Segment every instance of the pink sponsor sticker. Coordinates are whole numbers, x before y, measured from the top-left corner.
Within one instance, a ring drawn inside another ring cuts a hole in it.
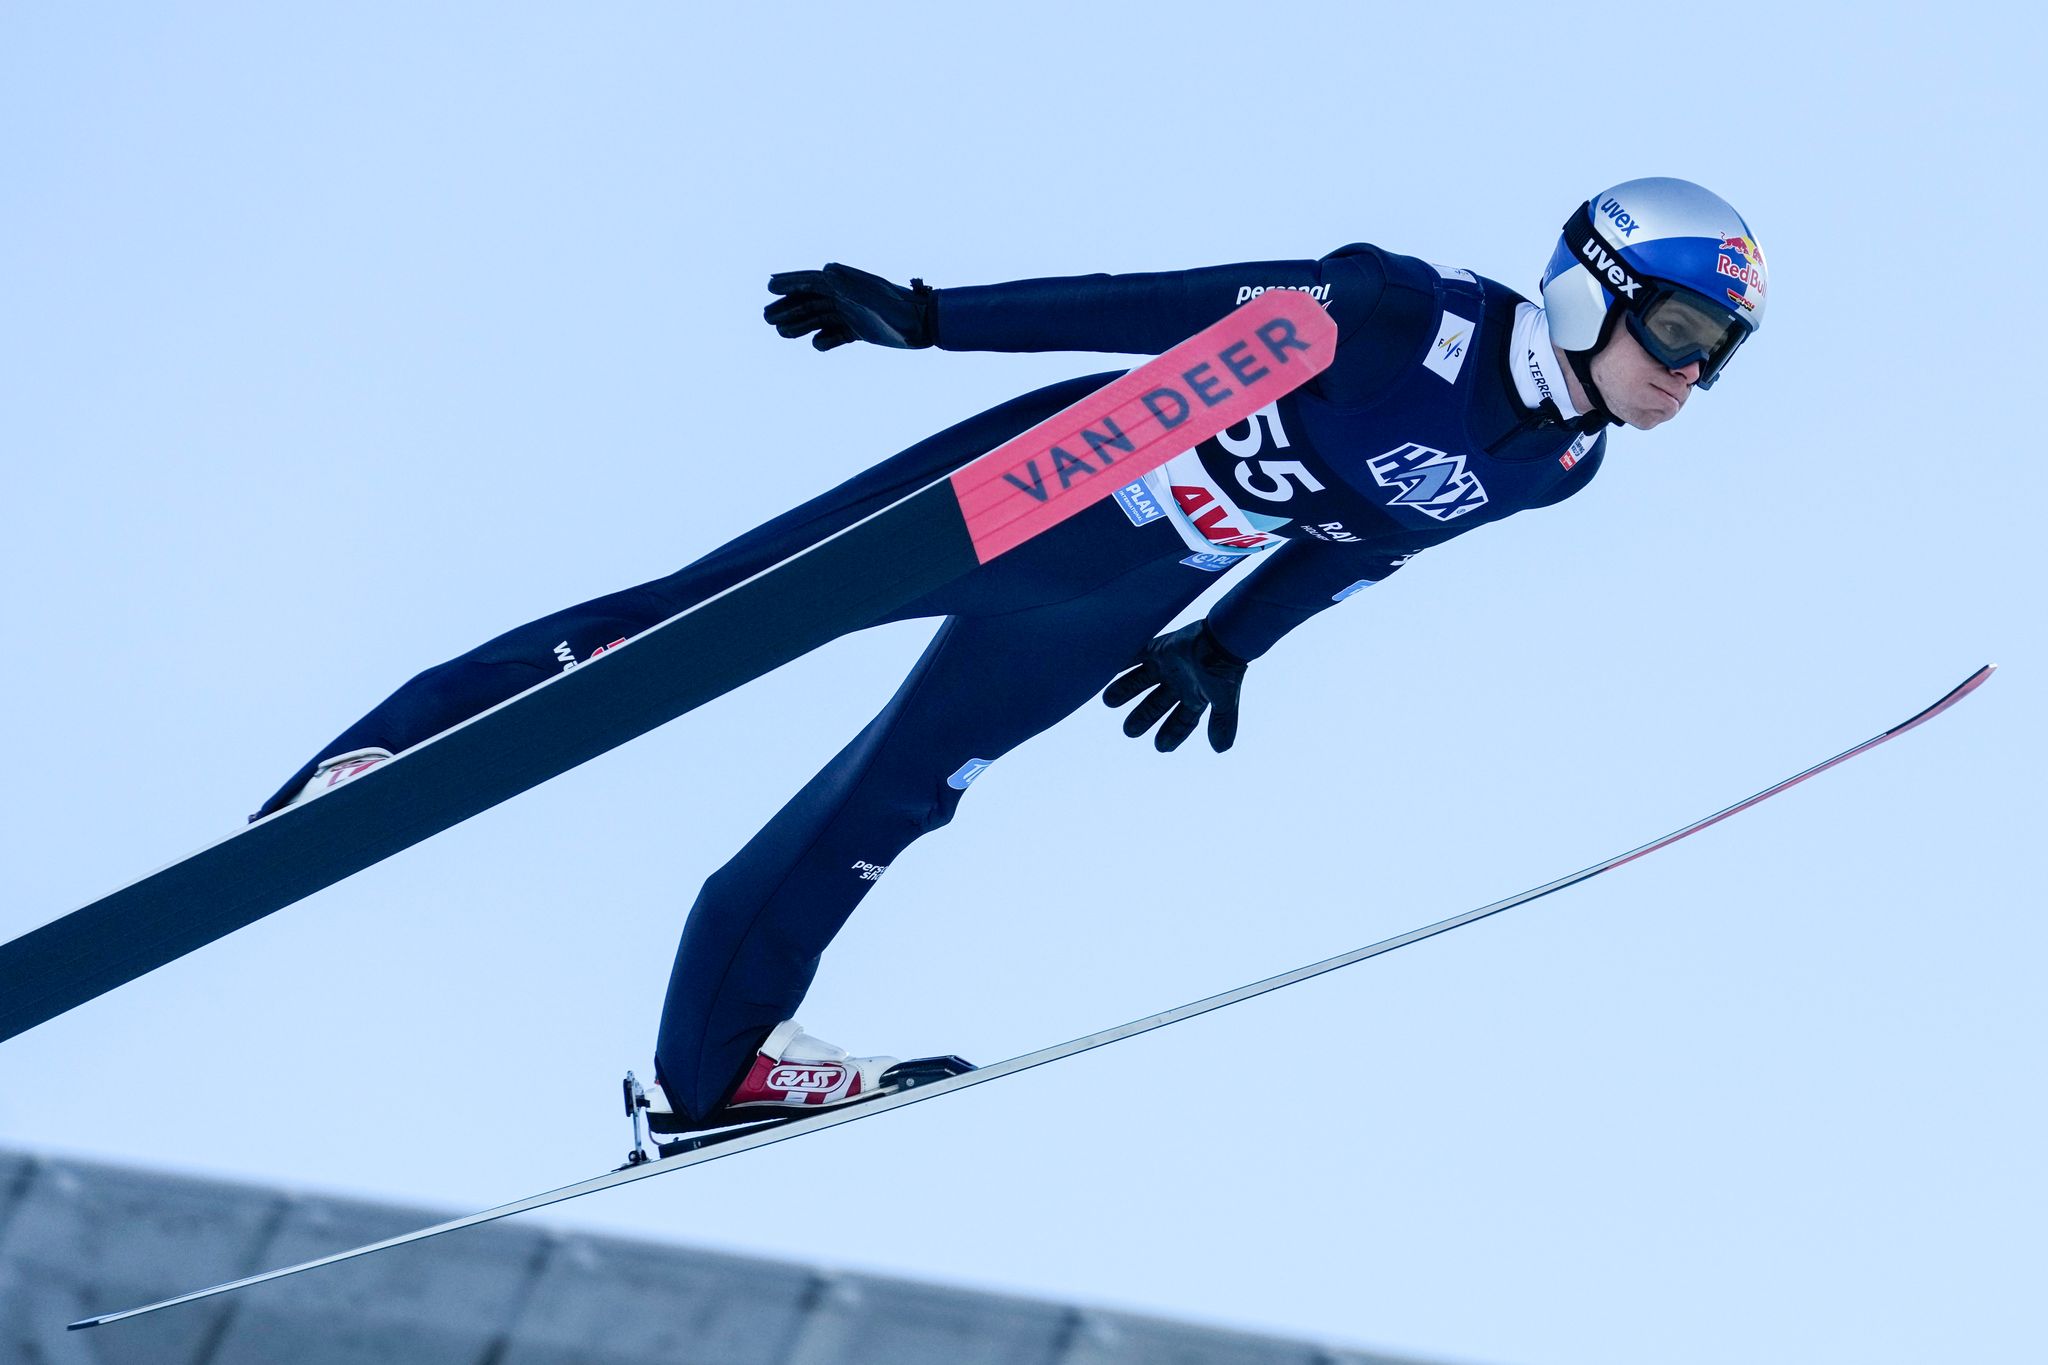
[[[1300,290],[1271,290],[1236,309],[1215,324],[955,472],[950,478],[979,559],[984,564],[1117,490],[1309,381],[1333,361],[1338,329],[1320,304]]]

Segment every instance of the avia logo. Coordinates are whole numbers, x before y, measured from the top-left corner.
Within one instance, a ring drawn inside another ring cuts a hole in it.
[[[1603,200],[1599,206],[1599,211],[1608,218],[1624,236],[1630,237],[1640,224],[1626,211],[1619,200],[1611,196]]]
[[[1579,251],[1597,275],[1604,276],[1615,292],[1632,301],[1637,300],[1641,282],[1634,277],[1618,257],[1611,255],[1606,246],[1596,237],[1589,237]]]
[[[1409,442],[1369,461],[1368,466],[1379,485],[1403,490],[1391,500],[1391,505],[1409,506],[1438,521],[1449,521],[1486,504],[1488,497],[1476,476],[1467,470],[1465,457]]]
[[[1171,490],[1176,502],[1202,536],[1211,543],[1243,550],[1262,549],[1279,539],[1264,530],[1237,522],[1233,516],[1235,510],[1216,497],[1210,489],[1189,485],[1174,485]]]
[[[827,1093],[841,1086],[846,1080],[848,1073],[845,1067],[833,1064],[784,1064],[771,1068],[764,1083],[768,1089],[786,1092],[805,1093]]]

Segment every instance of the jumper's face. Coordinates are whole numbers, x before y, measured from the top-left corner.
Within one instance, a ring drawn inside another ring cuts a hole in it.
[[[1626,326],[1616,326],[1607,345],[1594,355],[1591,365],[1593,380],[1608,409],[1629,426],[1647,430],[1673,418],[1681,410],[1701,373],[1702,365],[1697,360],[1679,369],[1670,368],[1651,356]]]

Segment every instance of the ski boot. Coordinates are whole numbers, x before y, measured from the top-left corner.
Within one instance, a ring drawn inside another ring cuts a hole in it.
[[[844,1050],[805,1033],[794,1020],[777,1026],[762,1044],[746,1074],[727,1101],[701,1120],[673,1111],[657,1085],[645,1087],[629,1072],[624,1081],[625,1108],[633,1124],[634,1147],[625,1164],[631,1166],[647,1160],[645,1134],[655,1135],[656,1151],[665,1157],[824,1110],[965,1073],[975,1068],[957,1055],[900,1061],[892,1057],[852,1057]],[[660,1141],[663,1136],[679,1137],[677,1141]]]
[[[281,809],[300,805],[352,780],[394,756],[390,751],[380,748],[366,748],[324,759],[318,764],[311,778]]]

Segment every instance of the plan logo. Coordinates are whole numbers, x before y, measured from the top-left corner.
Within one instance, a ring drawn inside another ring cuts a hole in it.
[[[1114,497],[1132,525],[1142,526],[1167,515],[1165,509],[1148,488],[1145,482],[1141,479],[1115,491]]]
[[[1409,442],[1369,461],[1367,466],[1380,486],[1403,490],[1389,504],[1410,507],[1434,519],[1447,522],[1486,504],[1488,497],[1476,476],[1467,470],[1465,457]]]

